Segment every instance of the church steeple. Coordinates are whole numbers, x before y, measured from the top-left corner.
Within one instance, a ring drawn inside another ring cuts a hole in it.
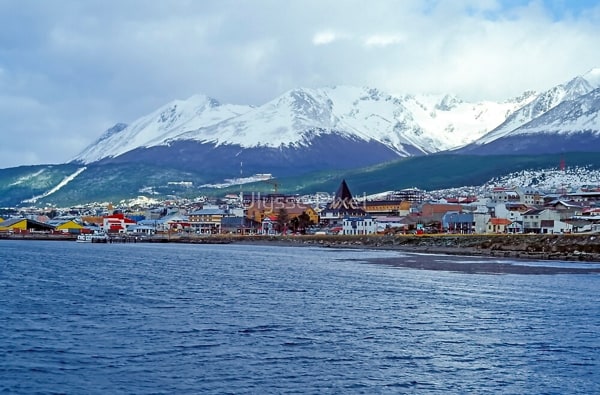
[[[336,212],[341,215],[351,215],[355,216],[360,215],[365,215],[365,211],[361,208],[359,204],[353,197],[347,184],[345,180],[342,181],[336,192],[335,196],[332,202],[328,205],[327,210]]]
[[[353,197],[345,180],[344,178],[341,183],[336,192],[335,196],[335,200],[338,201],[344,201],[349,202],[353,200]]]

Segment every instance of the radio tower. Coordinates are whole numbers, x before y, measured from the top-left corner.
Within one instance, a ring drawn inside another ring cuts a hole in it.
[[[560,170],[564,172],[566,168],[566,165],[564,157],[561,157],[560,163],[559,166]]]
[[[243,197],[243,193],[242,189],[243,183],[242,179],[243,173],[243,163],[244,162],[240,161],[240,181],[239,179],[240,185],[240,203],[242,206],[243,208],[243,201],[244,203]]]

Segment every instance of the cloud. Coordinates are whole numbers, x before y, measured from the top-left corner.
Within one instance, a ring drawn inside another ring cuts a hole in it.
[[[335,33],[331,31],[323,31],[315,34],[312,41],[314,45],[322,45],[329,44],[333,42],[337,39],[337,37]]]
[[[364,44],[368,47],[387,47],[387,46],[401,43],[405,39],[399,34],[387,35],[381,34],[377,34],[379,35],[374,35],[370,36],[365,39]]]
[[[454,93],[466,100],[503,100],[529,89],[544,90],[600,65],[600,6],[592,2],[505,0],[416,0],[346,1],[343,6],[332,0],[293,0],[284,3],[271,0],[202,2],[175,0],[167,2],[86,0],[57,0],[50,2],[27,0],[0,2],[0,117],[2,124],[0,138],[11,143],[0,144],[0,167],[67,161],[116,122],[131,122],[172,100],[202,93],[224,102],[259,105],[291,88],[339,85],[373,86],[392,93],[420,92]]]

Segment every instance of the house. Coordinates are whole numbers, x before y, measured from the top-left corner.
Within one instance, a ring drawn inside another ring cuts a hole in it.
[[[532,208],[528,205],[518,202],[509,202],[505,203],[498,203],[494,204],[492,208],[493,216],[499,218],[504,218],[509,219],[512,221],[522,220],[522,214]]]
[[[515,221],[512,221],[506,228],[507,233],[517,234],[522,233],[524,232],[523,223],[523,221],[519,220]]]
[[[510,188],[501,187],[497,187],[492,189],[490,193],[490,200],[495,203],[518,202],[522,201],[519,195],[514,189]]]
[[[556,211],[560,213],[560,218],[565,219],[570,218],[574,216],[578,216],[582,215],[582,214],[585,209],[582,202],[569,201],[561,200],[557,200],[547,205],[547,207],[552,208]]]
[[[527,233],[559,233],[572,232],[573,228],[569,223],[562,221],[559,211],[548,209],[533,209],[523,213],[523,231]]]
[[[516,187],[515,191],[519,197],[519,202],[528,205],[540,205],[544,203],[543,196],[540,192],[532,188],[528,188]]]
[[[347,235],[367,235],[376,233],[377,228],[375,220],[370,216],[365,216],[353,217],[347,216],[349,217],[344,217],[342,225],[342,234]]]
[[[489,219],[487,223],[487,230],[486,228],[487,233],[507,233],[509,226],[515,222],[505,218],[494,218]],[[517,233],[516,231],[511,233]]]
[[[528,233],[540,233],[540,229],[541,221],[540,217],[544,209],[531,209],[522,214],[523,222],[523,232]]]

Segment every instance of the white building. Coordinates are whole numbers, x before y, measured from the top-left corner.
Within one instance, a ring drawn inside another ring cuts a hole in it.
[[[347,235],[361,235],[376,234],[376,221],[370,216],[361,216],[359,217],[344,217],[342,225],[342,234]]]

